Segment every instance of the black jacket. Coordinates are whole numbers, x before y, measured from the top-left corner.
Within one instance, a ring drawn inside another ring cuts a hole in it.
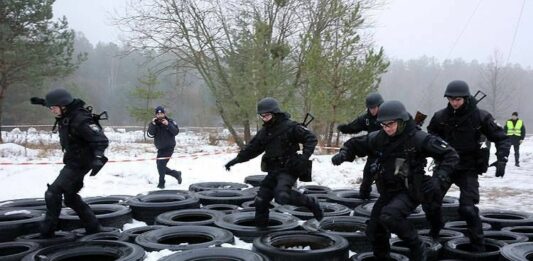
[[[457,110],[453,109],[450,104],[445,108],[435,113],[430,122],[427,129],[429,133],[440,137],[449,143],[459,154],[461,159],[457,169],[475,169],[481,146],[481,135],[485,135],[489,141],[494,142],[497,150],[496,155],[499,161],[506,161],[509,154],[510,145],[510,141],[503,129],[494,119],[490,113],[484,110],[478,109],[474,97],[470,97],[465,100],[465,105]]]
[[[366,131],[369,133],[371,132],[380,130],[381,128],[380,124],[377,121],[377,116],[372,116],[368,110],[367,111],[367,112],[361,115],[348,124],[346,126],[341,132],[348,134],[354,134],[358,133],[362,131]]]
[[[169,118],[165,117],[169,123],[166,126],[158,122],[155,124],[151,121],[148,127],[148,131],[149,137],[154,138],[154,144],[158,150],[163,149],[167,149],[174,148],[176,144],[175,137],[179,132],[179,128],[176,122]]]
[[[289,115],[285,113],[274,114],[273,119],[264,125],[250,141],[248,145],[237,154],[238,162],[244,162],[256,157],[264,152],[262,163],[266,171],[273,171],[285,167],[286,162],[296,155],[300,148],[299,144],[303,144],[302,155],[307,158],[311,156],[318,142],[316,136],[309,130],[305,127],[291,120]]]
[[[376,131],[364,136],[352,138],[345,142],[339,153],[344,154],[345,160],[352,161],[357,157],[362,157],[370,155],[374,155],[377,159],[374,165],[375,170],[373,174],[376,175],[376,181],[379,193],[392,193],[400,191],[408,191],[413,198],[421,200],[422,194],[421,190],[422,182],[426,179],[424,167],[426,163],[426,157],[432,157],[439,160],[441,163],[438,167],[438,171],[442,171],[448,175],[452,173],[455,165],[459,162],[459,157],[454,149],[441,139],[437,137],[420,130],[412,119],[405,123],[405,129],[398,135],[391,137],[386,134],[383,130]]]
[[[88,166],[94,160],[95,156],[103,156],[109,142],[98,122],[95,122],[92,117],[92,113],[85,108],[85,102],[79,99],[75,99],[72,103],[67,106],[63,116],[57,119],[58,129],[61,145],[64,152],[64,156],[63,161],[67,166],[84,167]]]

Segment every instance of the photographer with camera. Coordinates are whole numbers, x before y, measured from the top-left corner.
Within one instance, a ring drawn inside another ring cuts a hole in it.
[[[156,162],[159,175],[159,182],[157,187],[161,189],[165,189],[165,175],[169,175],[177,179],[178,184],[182,184],[181,171],[172,170],[167,167],[167,163],[168,163],[176,145],[175,137],[179,132],[179,128],[176,122],[166,116],[164,108],[161,106],[155,107],[155,118],[153,118],[148,127],[147,133],[149,138],[154,138],[154,143],[158,151]]]

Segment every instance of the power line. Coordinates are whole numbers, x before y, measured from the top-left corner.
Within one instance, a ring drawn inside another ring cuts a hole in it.
[[[523,0],[523,2],[520,11],[519,17],[515,26],[515,28],[511,44],[508,54],[507,61],[506,59],[506,64],[508,63],[511,56],[514,45],[518,31],[518,30],[523,12],[526,1],[527,0]]]

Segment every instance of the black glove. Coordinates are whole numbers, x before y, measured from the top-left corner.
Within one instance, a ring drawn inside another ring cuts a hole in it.
[[[342,151],[339,152],[339,153],[333,156],[331,160],[333,165],[337,166],[341,164],[346,160],[345,153]]]
[[[492,167],[492,166],[496,167],[495,177],[503,177],[505,173],[506,162],[502,161],[495,161],[489,166]]]
[[[438,178],[443,185],[446,184],[451,184],[451,179],[447,171],[441,170],[443,169],[439,169],[435,171],[433,175],[434,178]]]
[[[337,126],[337,130],[341,132],[342,133],[346,133],[350,131],[350,127],[346,124],[342,124]]]
[[[443,191],[442,190],[442,180],[439,178],[434,176],[426,180],[423,184],[422,188],[422,192],[426,195],[431,195],[438,196],[442,195]],[[432,196],[428,197],[432,199]]]
[[[45,99],[37,97],[32,97],[30,100],[31,104],[37,105],[41,105],[46,106],[46,102]]]
[[[102,156],[96,156],[94,160],[91,163],[91,167],[92,171],[90,175],[90,176],[94,176],[101,170],[108,160],[106,156],[100,155]]]
[[[227,163],[225,165],[225,169],[228,171],[230,171],[230,168],[234,165],[240,162],[239,161],[237,158],[235,158],[233,159]]]

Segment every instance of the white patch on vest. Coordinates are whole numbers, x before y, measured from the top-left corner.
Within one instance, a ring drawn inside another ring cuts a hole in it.
[[[90,127],[92,131],[96,132],[100,132],[100,128],[95,124],[90,124],[89,127]]]

